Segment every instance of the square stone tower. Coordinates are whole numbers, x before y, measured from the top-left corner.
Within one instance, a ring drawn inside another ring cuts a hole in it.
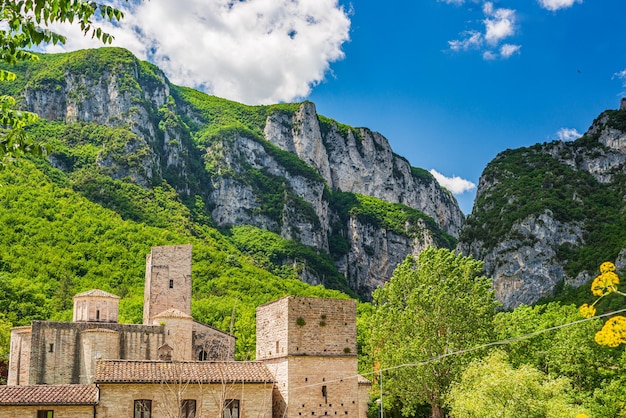
[[[359,390],[357,364],[356,301],[339,299],[311,298],[289,296],[257,308],[257,360],[263,361],[276,379],[273,410],[274,417],[293,418],[331,416],[362,418],[365,411],[360,411],[361,397],[367,397],[367,393]]]
[[[175,309],[187,315],[191,315],[192,271],[192,245],[187,245],[153,247],[150,254],[146,255],[146,268],[143,317],[143,324],[152,325],[155,316],[169,309]]]

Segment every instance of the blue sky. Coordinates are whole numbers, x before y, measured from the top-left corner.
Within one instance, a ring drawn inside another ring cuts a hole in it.
[[[585,132],[595,117],[604,110],[618,108],[620,98],[626,95],[626,0],[510,0],[492,1],[470,0],[419,0],[390,2],[321,0],[198,0],[130,2],[119,0],[110,2],[126,9],[124,22],[107,28],[116,38],[115,43],[160,66],[173,82],[252,105],[309,99],[315,103],[319,113],[351,126],[370,128],[383,134],[397,153],[407,158],[413,166],[436,171],[446,177],[442,183],[454,191],[464,213],[471,211],[478,180],[487,163],[500,151],[558,139],[571,139]],[[58,27],[59,31],[69,35],[67,45],[47,48],[51,52],[97,46],[92,41]]]

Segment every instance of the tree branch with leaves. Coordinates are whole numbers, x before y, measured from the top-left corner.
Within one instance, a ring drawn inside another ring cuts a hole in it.
[[[54,23],[78,24],[84,35],[100,40],[105,44],[111,43],[113,39],[112,35],[102,30],[96,21],[101,20],[120,21],[124,16],[120,10],[108,5],[91,1],[77,0],[0,0],[0,62],[12,65],[28,60],[36,61],[39,57],[30,49],[45,44],[65,44],[66,37],[47,28]],[[37,114],[17,109],[17,102],[15,97],[0,95],[0,167],[7,165],[23,155],[43,155],[49,150],[45,144],[36,141],[28,135],[25,128],[37,119]],[[10,82],[16,79],[15,73],[5,69],[0,69],[0,82]]]

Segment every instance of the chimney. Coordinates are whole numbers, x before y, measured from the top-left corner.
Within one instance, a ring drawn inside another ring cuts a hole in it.
[[[620,110],[625,111],[626,111],[626,98],[623,98],[621,99]]]

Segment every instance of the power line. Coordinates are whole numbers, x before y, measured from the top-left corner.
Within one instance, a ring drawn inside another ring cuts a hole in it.
[[[541,334],[575,325],[589,321],[626,312],[626,308],[591,317],[540,330],[520,336],[498,341],[488,343],[471,348],[459,350],[443,354],[415,363],[409,363],[380,369],[372,372],[360,373],[361,376],[373,375],[392,370],[409,367],[416,367],[425,365],[439,361],[449,357],[476,351],[495,346],[505,345],[532,338]],[[354,378],[358,378],[359,374],[350,376],[327,381],[320,383],[314,383],[295,387],[294,389],[300,389],[324,385]]]

